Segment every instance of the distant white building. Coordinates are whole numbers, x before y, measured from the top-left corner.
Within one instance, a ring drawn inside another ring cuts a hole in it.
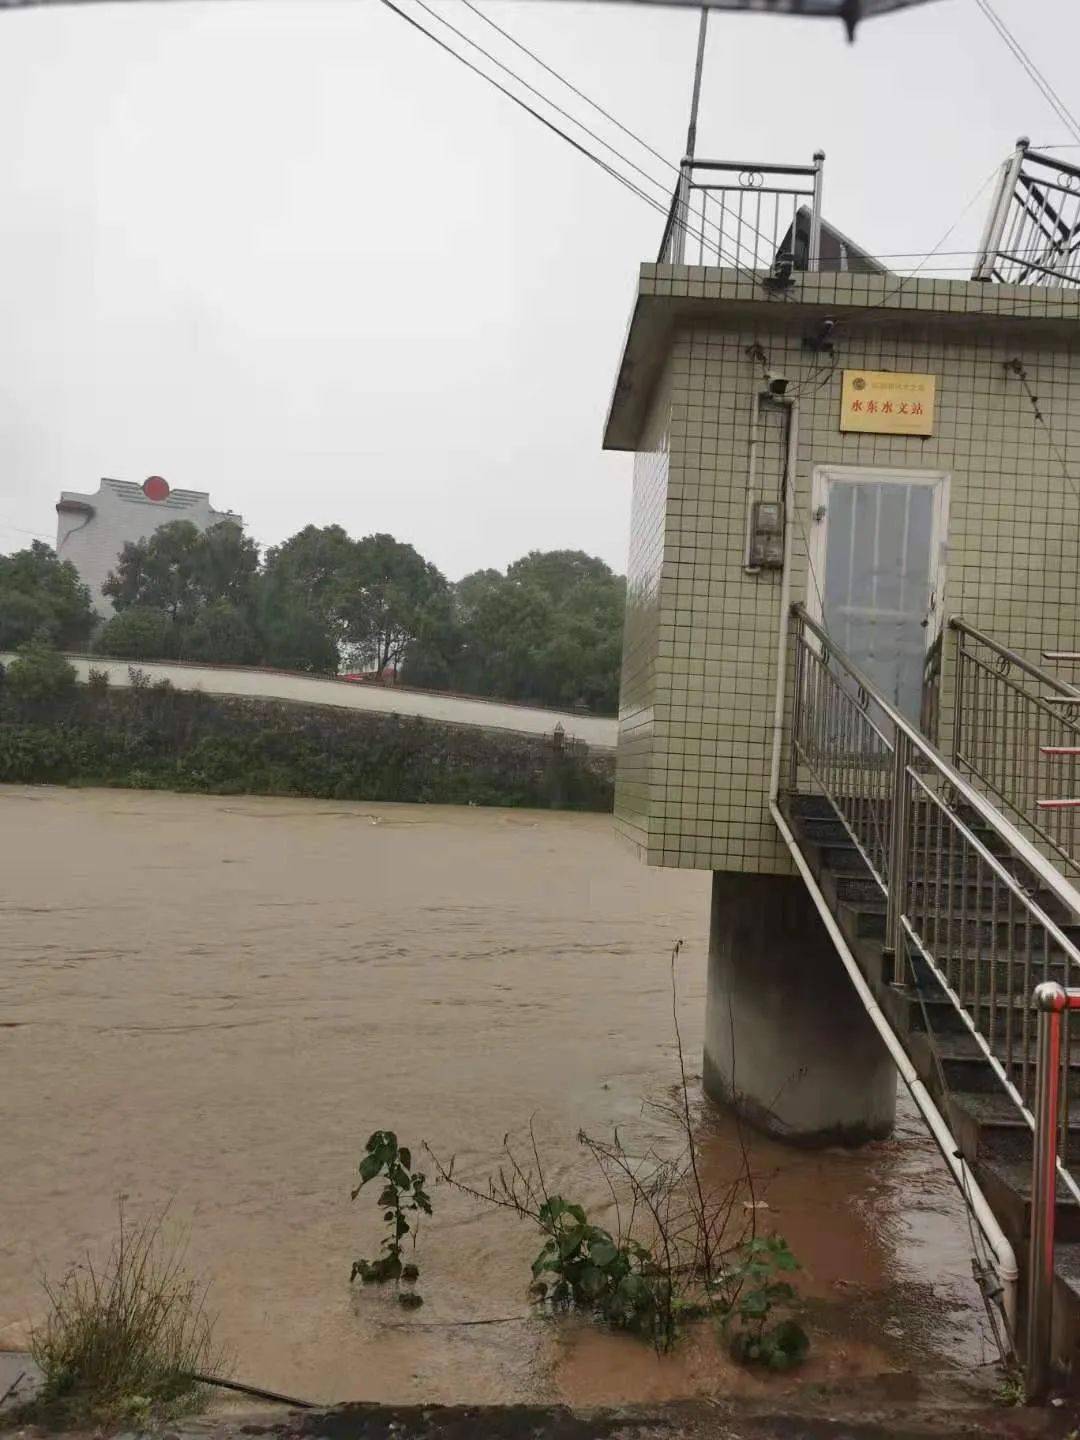
[[[63,491],[56,507],[58,518],[56,551],[60,559],[71,561],[90,590],[92,603],[101,617],[112,615],[112,603],[101,591],[101,586],[113,569],[124,544],[146,538],[163,525],[180,520],[189,521],[202,531],[226,520],[242,526],[242,517],[232,512],[212,509],[207,492],[171,488],[161,476],[151,476],[141,484],[102,477],[97,494]]]

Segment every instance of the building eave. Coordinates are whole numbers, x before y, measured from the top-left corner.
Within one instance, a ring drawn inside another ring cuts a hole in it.
[[[603,449],[636,451],[652,392],[670,348],[672,332],[684,325],[710,324],[729,329],[800,330],[809,337],[819,334],[823,320],[837,321],[836,345],[841,361],[843,334],[865,333],[869,328],[892,334],[933,326],[959,335],[992,332],[999,338],[1015,333],[1018,345],[1035,341],[1063,343],[1080,341],[1080,289],[1006,285],[851,272],[797,273],[789,291],[766,291],[760,277],[726,268],[645,264],[642,269],[605,425]]]

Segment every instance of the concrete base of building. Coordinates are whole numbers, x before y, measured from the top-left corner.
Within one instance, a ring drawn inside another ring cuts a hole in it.
[[[897,1079],[895,1066],[865,1011],[803,883],[796,877],[715,872],[713,876],[703,1084],[710,1097],[736,1110],[755,1127],[779,1139],[804,1146],[857,1145],[889,1135],[894,1125]]]

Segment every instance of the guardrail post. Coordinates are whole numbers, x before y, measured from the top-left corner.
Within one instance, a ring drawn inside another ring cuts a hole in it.
[[[817,272],[821,265],[822,190],[823,186],[823,169],[825,158],[825,151],[817,150],[813,157],[813,188],[810,231],[808,241],[807,269],[811,272]]]
[[[910,738],[898,728],[894,733],[893,774],[891,789],[891,802],[885,951],[891,958],[891,972],[886,978],[891,983],[898,979],[898,957],[904,953],[902,917],[907,893],[910,813],[910,790],[908,774],[912,754]]]
[[[1062,1015],[1070,1000],[1065,990],[1057,983],[1047,982],[1036,987],[1033,1000],[1038,1013],[1035,1123],[1030,1232],[1026,1350],[1026,1387],[1029,1400],[1041,1398],[1049,1384],[1052,1334],[1057,1175],[1057,1130],[1059,1114]]]
[[[1006,222],[1016,189],[1016,185],[1030,141],[1025,137],[1019,137],[1013,154],[1001,167],[997,192],[987,217],[971,277],[975,281],[992,281]]]
[[[952,725],[952,743],[951,752],[954,765],[959,766],[962,751],[965,695],[964,690],[966,655],[965,635],[963,631],[954,625],[950,625],[955,634],[956,654]]]

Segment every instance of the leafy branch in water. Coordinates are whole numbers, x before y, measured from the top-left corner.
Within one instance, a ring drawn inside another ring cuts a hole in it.
[[[648,1106],[675,1126],[680,1141],[673,1155],[648,1147],[632,1153],[615,1130],[609,1142],[578,1132],[607,1189],[614,1221],[610,1229],[595,1223],[584,1206],[549,1190],[533,1124],[528,1125],[528,1153],[524,1159],[504,1135],[499,1169],[477,1185],[456,1175],[454,1158],[444,1163],[425,1141],[438,1181],[478,1202],[511,1212],[537,1226],[543,1241],[531,1267],[530,1298],[552,1310],[577,1309],[619,1329],[650,1339],[660,1353],[673,1347],[683,1320],[714,1319],[736,1359],[780,1370],[802,1361],[810,1345],[806,1334],[794,1320],[776,1314],[797,1300],[793,1285],[783,1275],[799,1268],[783,1237],[757,1235],[757,1203],[748,1153],[737,1121],[739,1170],[721,1184],[707,1184],[700,1162],[694,1111],[679,1025],[676,965],[682,942],[671,953],[671,999],[679,1077],[675,1100]],[[379,1201],[390,1229],[378,1261],[356,1260],[352,1274],[367,1282],[416,1279],[416,1266],[401,1264],[401,1241],[411,1231],[407,1211],[431,1212],[423,1175],[412,1172],[410,1151],[399,1147],[392,1131],[376,1131],[369,1140],[354,1198],[367,1182],[382,1174],[385,1182]],[[420,1303],[412,1291],[401,1295],[403,1303]]]
[[[754,1237],[740,1246],[733,1264],[726,1268],[720,1283],[726,1293],[716,1306],[722,1332],[727,1339],[732,1355],[740,1361],[759,1364],[775,1370],[787,1369],[803,1360],[809,1348],[809,1338],[795,1319],[788,1318],[769,1324],[776,1306],[788,1305],[796,1299],[795,1289],[789,1281],[776,1278],[780,1274],[793,1272],[800,1267],[783,1237],[774,1235],[767,1237]]]
[[[377,1130],[369,1137],[359,1167],[359,1183],[350,1194],[354,1201],[366,1185],[380,1176],[384,1182],[377,1203],[383,1210],[383,1219],[388,1228],[382,1244],[382,1254],[374,1260],[359,1258],[353,1261],[349,1282],[359,1277],[364,1284],[402,1281],[411,1285],[419,1278],[419,1268],[414,1262],[404,1263],[402,1259],[403,1241],[411,1233],[415,1250],[419,1214],[432,1215],[432,1204],[425,1188],[426,1178],[423,1173],[412,1169],[410,1149],[399,1145],[395,1133],[387,1130]],[[399,1302],[411,1308],[422,1304],[422,1297],[413,1290],[399,1292]]]
[[[793,1286],[773,1273],[798,1268],[782,1237],[758,1237],[754,1182],[741,1128],[737,1123],[739,1166],[722,1184],[707,1184],[700,1161],[691,1086],[687,1073],[678,1016],[677,961],[682,947],[679,941],[671,952],[671,1006],[679,1075],[673,1102],[648,1105],[676,1128],[682,1142],[675,1153],[628,1150],[617,1129],[608,1141],[579,1132],[578,1141],[586,1148],[607,1186],[614,1223],[609,1230],[593,1222],[584,1207],[548,1190],[533,1125],[529,1126],[529,1157],[523,1161],[505,1136],[502,1162],[483,1188],[455,1176],[453,1159],[444,1164],[427,1145],[438,1180],[482,1203],[506,1209],[538,1226],[544,1242],[532,1265],[531,1298],[548,1306],[583,1310],[616,1327],[650,1338],[659,1352],[670,1350],[685,1319],[710,1317],[717,1321],[735,1357],[745,1362],[762,1362],[778,1370],[801,1360],[810,1342],[795,1321],[775,1319],[775,1309],[796,1300]]]

